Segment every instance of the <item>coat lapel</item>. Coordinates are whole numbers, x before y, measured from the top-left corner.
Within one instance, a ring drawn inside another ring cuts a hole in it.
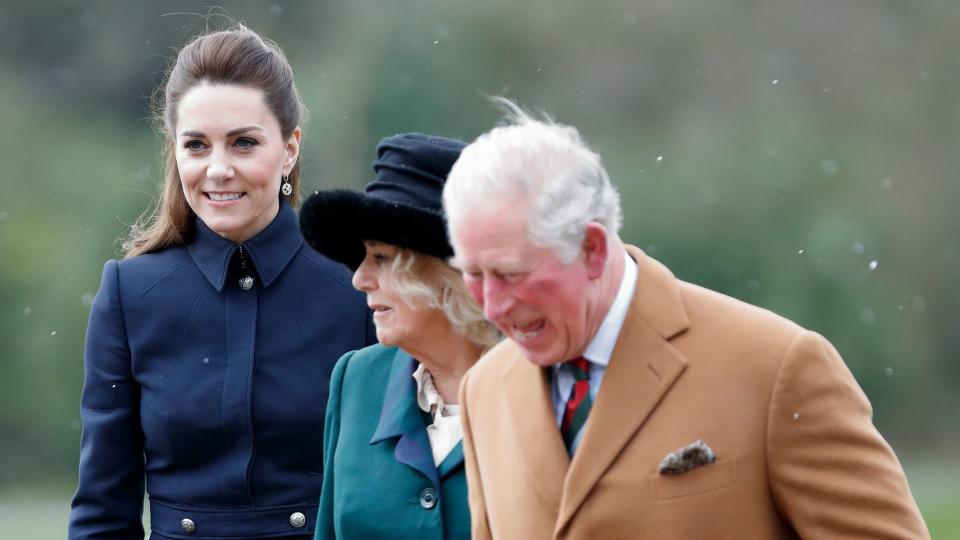
[[[370,444],[377,444],[389,439],[399,438],[396,444],[394,455],[396,460],[417,470],[429,479],[439,489],[439,475],[433,461],[432,453],[422,414],[417,404],[416,395],[416,381],[411,377],[417,366],[416,361],[399,348],[394,358],[383,402],[380,419]]]
[[[452,472],[457,469],[457,467],[463,464],[464,458],[461,439],[454,447],[443,460],[437,468],[438,476],[443,479]]]
[[[563,499],[555,532],[559,533],[568,523],[594,486],[622,450],[631,440],[685,369],[688,361],[669,343],[669,339],[685,330],[689,324],[676,280],[667,269],[635,248],[628,247],[628,253],[638,262],[639,274],[633,298],[584,432],[563,487]]]
[[[513,441],[520,442],[517,449],[525,462],[531,482],[549,508],[559,510],[562,495],[564,478],[569,464],[569,458],[558,429],[545,370],[527,361],[518,348],[503,375],[504,383],[510,414],[506,415],[514,433]],[[524,444],[533,440],[537,444]]]

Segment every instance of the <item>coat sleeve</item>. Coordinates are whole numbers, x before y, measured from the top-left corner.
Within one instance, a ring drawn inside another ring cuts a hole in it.
[[[459,389],[459,401],[461,405],[461,419],[463,434],[463,444],[464,460],[468,491],[468,499],[471,523],[471,540],[488,540],[492,538],[485,506],[484,493],[477,460],[474,451],[473,437],[469,417],[468,385],[470,372],[468,371],[462,379]]]
[[[323,455],[323,482],[317,516],[317,523],[314,536],[314,540],[332,540],[336,538],[336,532],[334,520],[334,488],[335,478],[333,465],[339,436],[340,412],[340,405],[344,375],[348,362],[356,351],[352,351],[345,354],[338,360],[332,372],[327,406],[325,416]]]
[[[87,333],[84,360],[84,378],[80,412],[82,427],[78,488],[72,501],[68,532],[69,540],[103,538],[143,538],[142,516],[144,491],[144,471],[143,440],[139,410],[139,386],[132,376],[131,359],[124,323],[118,281],[118,263],[112,259],[105,264],[100,289],[92,304]]]
[[[805,331],[796,339],[787,352],[779,371],[769,412],[767,438],[768,464],[773,494],[780,509],[802,538],[927,539],[929,534],[910,491],[905,475],[894,453],[872,423],[872,410],[868,400],[835,349],[822,336]]]

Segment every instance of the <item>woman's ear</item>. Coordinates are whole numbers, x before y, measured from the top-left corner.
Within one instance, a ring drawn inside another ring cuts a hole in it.
[[[286,142],[286,155],[283,164],[284,175],[288,175],[293,168],[299,155],[300,145],[302,133],[300,127],[296,126]]]

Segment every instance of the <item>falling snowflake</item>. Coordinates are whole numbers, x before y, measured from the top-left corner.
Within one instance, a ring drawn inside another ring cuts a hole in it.
[[[835,176],[838,171],[838,166],[836,162],[827,158],[820,163],[820,170],[823,175],[829,177]]]

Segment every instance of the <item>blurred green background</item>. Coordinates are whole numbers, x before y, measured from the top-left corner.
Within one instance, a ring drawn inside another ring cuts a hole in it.
[[[310,113],[303,151],[306,189],[361,185],[371,177],[369,166],[377,140],[399,131],[421,131],[471,139],[493,126],[500,114],[484,97],[500,93],[578,127],[601,156],[624,197],[624,238],[666,263],[681,277],[781,313],[826,336],[837,346],[873,403],[876,424],[898,452],[934,538],[960,538],[960,426],[960,290],[953,281],[960,270],[960,183],[955,172],[960,169],[960,4],[955,0],[805,0],[642,0],[492,0],[362,0],[309,2],[208,2],[25,1],[1,0],[0,5],[0,452],[0,517],[4,538],[63,538],[69,500],[76,482],[84,330],[104,259],[118,256],[119,239],[157,193],[161,144],[151,128],[148,100],[179,45],[200,31],[229,25],[224,13],[277,41],[289,56]]]

